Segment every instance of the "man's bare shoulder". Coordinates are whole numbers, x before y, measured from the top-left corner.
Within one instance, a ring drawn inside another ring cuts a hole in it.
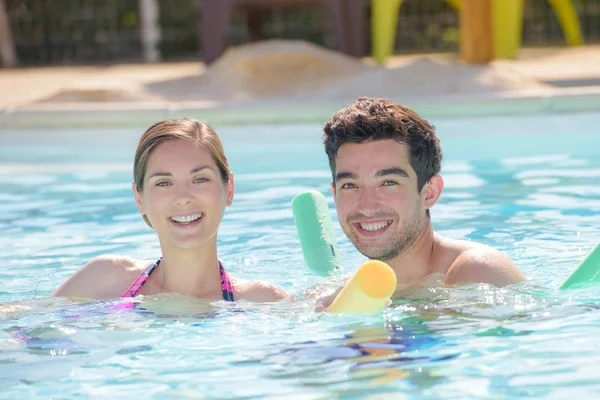
[[[444,239],[443,242],[452,259],[448,268],[444,275],[444,283],[448,285],[474,283],[488,283],[500,287],[520,282],[524,280],[525,278],[521,271],[507,255],[489,246],[478,243],[459,240],[448,239]]]

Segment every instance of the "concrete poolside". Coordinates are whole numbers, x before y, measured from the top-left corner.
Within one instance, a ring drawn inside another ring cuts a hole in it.
[[[161,119],[192,115],[216,123],[299,122],[322,120],[333,111],[362,93],[394,98],[429,116],[462,115],[600,110],[600,44],[574,48],[523,49],[517,60],[498,60],[488,66],[476,67],[476,74],[452,75],[451,70],[458,65],[456,54],[412,55],[398,55],[391,58],[385,66],[386,75],[382,75],[382,69],[372,67],[372,60],[365,59],[360,62],[340,58],[340,73],[347,73],[352,80],[341,81],[336,85],[332,77],[339,72],[335,69],[321,80],[310,78],[315,84],[309,87],[281,85],[293,81],[295,69],[287,63],[288,75],[273,84],[259,80],[254,90],[239,89],[229,81],[235,70],[229,71],[230,75],[219,76],[199,62],[144,64],[125,64],[102,66],[25,68],[0,71],[0,128],[13,128],[100,125],[104,126],[141,125]],[[302,76],[317,77],[320,66],[296,71]],[[197,83],[200,78],[206,79],[203,87]],[[339,56],[330,52],[334,64]],[[392,84],[397,85],[395,90],[385,90]],[[483,85],[473,79],[488,80]],[[220,89],[228,84],[227,93]],[[248,81],[240,81],[240,85],[248,85]],[[272,88],[268,94],[262,87]]]

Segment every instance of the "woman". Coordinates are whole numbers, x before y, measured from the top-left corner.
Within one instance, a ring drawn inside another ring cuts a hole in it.
[[[159,122],[148,129],[140,139],[135,155],[133,192],[137,206],[146,223],[157,233],[163,257],[151,262],[116,256],[101,256],[94,258],[56,289],[52,296],[107,299],[164,293],[176,293],[202,299],[222,299],[228,301],[239,299],[262,302],[279,300],[287,296],[283,290],[269,283],[258,281],[242,281],[229,276],[217,256],[217,232],[227,206],[231,205],[234,193],[234,181],[220,139],[207,123],[191,119],[179,119]]]

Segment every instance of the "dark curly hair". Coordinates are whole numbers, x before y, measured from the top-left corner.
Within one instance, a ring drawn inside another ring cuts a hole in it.
[[[360,97],[353,103],[335,113],[326,123],[323,128],[323,140],[334,182],[336,171],[336,158],[339,148],[345,143],[360,143],[377,140],[392,139],[409,147],[410,163],[418,178],[418,188],[419,192],[431,177],[439,173],[441,168],[442,154],[441,146],[433,125],[420,117],[410,108],[385,99],[378,98]]]

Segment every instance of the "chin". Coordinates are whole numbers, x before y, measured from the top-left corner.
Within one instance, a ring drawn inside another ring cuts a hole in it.
[[[193,238],[182,238],[173,240],[173,245],[179,248],[189,250],[200,247],[205,244],[208,240],[209,238],[204,237],[202,238],[195,237]]]
[[[386,262],[394,258],[395,257],[382,256],[378,254],[369,254],[361,253],[370,260],[375,260],[379,261]]]
[[[384,262],[392,259],[397,256],[397,252],[386,249],[362,248],[356,247],[359,252],[366,257],[370,259],[384,261]]]

